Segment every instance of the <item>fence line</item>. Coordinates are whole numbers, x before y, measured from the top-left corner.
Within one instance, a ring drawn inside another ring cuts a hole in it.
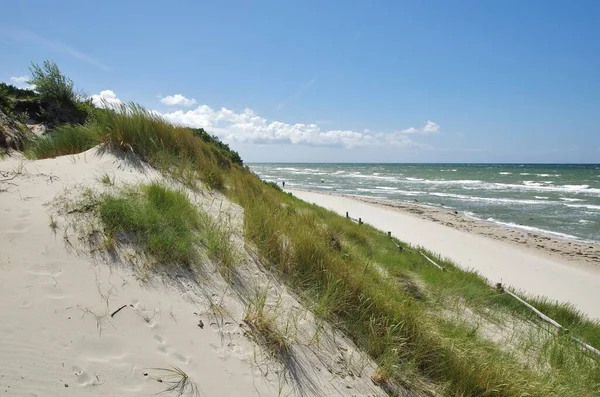
[[[502,286],[502,283],[497,283],[496,286],[498,290],[508,294],[535,313],[538,317],[557,328],[560,335],[568,330],[556,321],[546,315],[520,297]],[[600,356],[600,351],[592,346],[573,336],[569,338],[584,349],[599,356]],[[446,271],[446,269],[435,262],[421,251],[418,251],[424,258],[441,271]],[[348,212],[346,212],[346,218],[350,219],[356,222],[360,225],[363,224],[362,218],[355,219],[350,217]],[[402,246],[396,243],[398,251],[402,252]],[[388,237],[392,238],[391,232],[387,231]]]

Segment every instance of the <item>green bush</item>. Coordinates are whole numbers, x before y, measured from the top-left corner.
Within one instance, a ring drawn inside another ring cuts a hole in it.
[[[35,90],[39,95],[42,107],[42,111],[40,116],[42,120],[51,126],[67,123],[81,124],[85,122],[89,114],[89,106],[92,106],[90,100],[83,99],[83,97],[75,92],[73,81],[62,73],[55,62],[47,60],[42,66],[32,63],[30,69],[32,76],[28,83],[35,85]]]
[[[230,148],[229,145],[223,142],[215,135],[211,135],[207,133],[204,129],[200,128],[195,129],[193,128],[189,128],[194,135],[202,139],[203,141],[214,145],[223,151],[229,158],[233,163],[243,166],[243,162],[238,152]]]

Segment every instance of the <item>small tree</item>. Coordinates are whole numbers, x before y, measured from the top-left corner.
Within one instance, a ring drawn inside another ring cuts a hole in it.
[[[32,62],[30,69],[32,77],[27,83],[35,86],[35,89],[39,94],[43,101],[63,103],[64,104],[70,104],[77,101],[77,96],[74,90],[74,84],[72,80],[61,73],[60,69],[54,61],[46,60],[42,67]]]
[[[64,75],[54,61],[48,60],[41,66],[32,62],[30,69],[32,77],[27,83],[35,85],[35,91],[39,94],[43,111],[40,117],[51,126],[64,123],[70,123],[77,124],[85,122],[90,110],[91,103],[80,98],[74,89],[74,84],[72,80]]]

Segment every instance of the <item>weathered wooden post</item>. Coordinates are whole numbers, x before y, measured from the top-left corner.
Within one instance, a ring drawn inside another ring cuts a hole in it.
[[[346,218],[349,218],[349,214],[347,210],[346,213]]]
[[[363,223],[361,218],[359,216],[358,223],[359,225],[363,225],[361,224]]]
[[[388,231],[388,237],[391,238],[391,231]]]

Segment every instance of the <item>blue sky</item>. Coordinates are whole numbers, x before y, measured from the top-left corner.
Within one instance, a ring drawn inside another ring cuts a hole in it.
[[[108,0],[103,2],[57,1],[11,1],[3,5],[4,22],[0,29],[0,79],[9,82],[28,74],[29,63],[53,59],[83,92],[116,101],[135,101],[160,112],[173,122],[202,127],[228,141],[247,161],[370,162],[600,162],[600,2],[596,1],[312,1],[219,1],[133,2]]]

